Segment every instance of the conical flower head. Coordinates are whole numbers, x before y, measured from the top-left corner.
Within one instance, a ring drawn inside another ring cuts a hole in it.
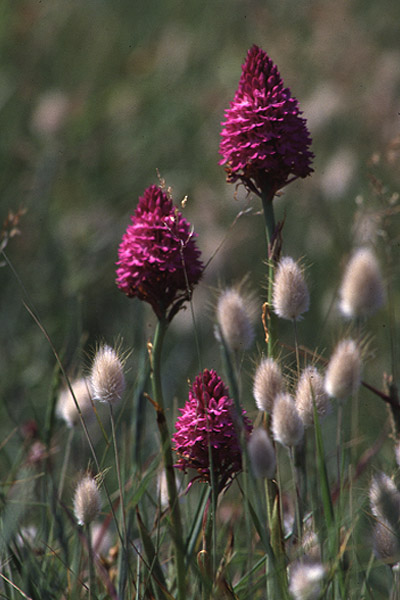
[[[225,164],[229,182],[234,182],[240,179],[251,189],[260,191],[266,185],[275,192],[294,179],[300,177],[304,178],[312,172],[311,163],[314,155],[309,149],[311,142],[305,119],[301,117],[297,99],[292,97],[289,88],[285,88],[276,66],[262,49],[255,45],[248,51],[246,60],[242,67],[242,73],[236,93],[229,109],[225,110],[225,119],[221,136],[220,153],[223,157],[219,164]]]
[[[193,286],[198,282],[202,275],[203,265],[200,259],[200,252],[195,243],[195,237],[190,224],[174,206],[168,194],[157,186],[153,185],[146,189],[143,196],[139,200],[138,205],[120,244],[116,284],[129,297],[136,297],[149,303],[159,318],[165,316],[167,309],[171,308],[169,316],[171,318],[181,306],[184,301],[190,298]]]
[[[189,468],[196,470],[199,475],[194,478],[210,482],[210,449],[214,472],[220,491],[242,468],[242,455],[239,437],[241,428],[244,428],[246,437],[251,433],[252,425],[243,409],[241,416],[237,415],[233,399],[230,398],[228,388],[215,371],[206,369],[197,376],[189,391],[189,398],[184,407],[180,409],[181,415],[177,420],[175,426],[176,431],[172,438],[174,450],[177,454],[178,460],[175,466],[186,473]]]

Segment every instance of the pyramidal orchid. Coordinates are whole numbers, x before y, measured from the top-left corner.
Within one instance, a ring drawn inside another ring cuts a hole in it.
[[[173,204],[168,194],[158,186],[153,185],[146,189],[139,201],[135,212],[119,246],[119,259],[117,263],[117,286],[129,297],[136,297],[149,303],[152,307],[158,318],[165,318],[168,308],[170,321],[185,301],[190,299],[193,287],[201,278],[203,267],[195,240],[196,235],[187,221]]]
[[[240,417],[236,412],[234,401],[229,395],[229,390],[223,381],[214,370],[205,370],[196,377],[189,391],[189,398],[184,407],[180,409],[181,415],[177,420],[175,426],[176,431],[172,439],[173,446],[178,458],[176,467],[185,472],[189,469],[195,469],[198,474],[192,481],[196,479],[211,482],[210,463],[211,458],[213,471],[220,491],[242,468],[242,453],[240,441],[240,429],[244,428],[245,437],[249,436],[252,430],[252,425],[243,409]]]
[[[229,109],[225,110],[225,120],[222,124],[220,151],[222,157],[220,164],[225,165],[228,183],[240,180],[250,189],[260,195],[267,188],[273,194],[287,184],[297,178],[304,178],[312,172],[311,163],[314,155],[309,149],[311,142],[305,119],[301,117],[297,99],[292,97],[290,89],[285,87],[277,68],[265,52],[254,44],[250,49],[243,65],[238,87]]]

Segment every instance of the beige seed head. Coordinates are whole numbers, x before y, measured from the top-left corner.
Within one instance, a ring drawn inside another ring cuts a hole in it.
[[[345,270],[340,290],[340,302],[339,307],[344,316],[351,318],[358,317],[365,317],[374,313],[383,306],[385,299],[385,291],[382,276],[378,262],[373,252],[367,248],[360,248],[352,256]]]
[[[394,449],[396,462],[399,468],[400,466],[400,441],[396,441]]]
[[[101,509],[101,502],[100,493],[96,482],[94,478],[88,475],[85,475],[78,484],[75,491],[74,500],[74,513],[79,525],[88,525],[97,517]]]
[[[301,545],[302,549],[308,560],[316,562],[321,562],[321,548],[319,540],[317,535],[314,530],[309,527],[307,527],[304,533],[301,541]]]
[[[95,553],[99,556],[106,557],[110,550],[113,545],[113,538],[109,527],[105,528],[103,523],[96,522],[91,525],[91,534],[92,546]]]
[[[342,400],[354,394],[360,385],[361,381],[361,358],[360,351],[356,343],[351,339],[345,339],[338,343],[329,361],[325,376],[325,390],[330,397]]]
[[[381,521],[386,521],[398,528],[400,516],[400,493],[391,478],[383,472],[381,472],[374,475],[372,479],[369,491],[369,496],[372,513]]]
[[[276,465],[276,461],[275,452],[272,444],[267,432],[262,426],[253,430],[248,443],[248,451],[252,468],[256,478],[264,478],[271,479],[275,473]]]
[[[302,440],[304,432],[304,426],[296,408],[294,399],[287,393],[278,395],[275,399],[273,408],[271,429],[275,440],[285,446],[290,447],[297,446]]]
[[[216,313],[217,321],[223,337],[227,345],[232,352],[249,349],[253,342],[255,334],[252,321],[253,313],[252,299],[240,293],[237,289],[229,288],[222,292],[218,300]]]
[[[95,414],[91,400],[89,381],[85,378],[80,378],[71,382],[71,386],[76,400],[78,404],[85,422],[88,423],[95,417]],[[56,412],[59,417],[64,420],[68,427],[72,428],[78,424],[79,420],[79,414],[73,397],[69,388],[65,387],[60,393],[57,404]]]
[[[318,371],[314,366],[308,366],[303,371],[298,382],[295,399],[297,409],[305,427],[313,426],[314,420],[314,402],[318,414],[320,418],[324,418],[330,412],[331,408],[329,397],[325,391],[324,386],[324,380]]]
[[[125,381],[122,363],[116,351],[108,345],[102,345],[96,353],[92,366],[90,376],[90,382],[93,398],[99,401],[114,404],[120,400],[125,388]]]
[[[255,373],[253,385],[253,393],[257,407],[261,411],[272,412],[275,397],[284,391],[284,384],[282,374],[278,364],[273,358],[268,358],[261,361]]]
[[[310,563],[300,561],[290,566],[289,573],[289,590],[292,596],[296,600],[316,600],[320,597],[322,590],[322,582],[325,575],[325,569],[321,563]]]
[[[376,557],[380,560],[384,561],[386,564],[393,565],[399,562],[400,558],[400,543],[399,538],[391,526],[387,521],[383,520],[384,521],[377,521],[374,526],[373,533],[373,550]]]
[[[281,318],[291,320],[296,320],[305,312],[309,309],[309,292],[304,277],[303,272],[299,265],[290,257],[283,257],[279,262],[274,281],[272,302],[275,313]]]

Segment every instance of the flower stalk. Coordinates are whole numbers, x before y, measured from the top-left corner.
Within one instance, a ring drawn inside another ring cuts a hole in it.
[[[185,596],[185,569],[183,547],[183,535],[180,510],[171,450],[171,440],[167,422],[165,417],[161,378],[161,360],[163,343],[168,325],[168,321],[165,317],[159,319],[154,337],[151,358],[151,376],[153,400],[156,404],[157,410],[157,423],[160,435],[162,452],[167,485],[168,500],[169,504],[171,519],[171,531],[175,549],[176,569],[178,596],[178,600],[184,600]]]

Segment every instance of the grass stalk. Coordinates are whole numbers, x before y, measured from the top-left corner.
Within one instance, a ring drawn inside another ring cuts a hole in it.
[[[88,557],[89,579],[89,600],[93,600],[96,596],[96,582],[94,564],[94,556],[91,535],[91,530],[90,523],[85,526],[86,532],[88,551]]]
[[[124,494],[124,487],[122,481],[119,454],[117,441],[114,415],[112,403],[109,401],[109,407],[114,453],[118,484],[120,501],[120,508],[122,528],[122,535],[123,539],[122,544],[121,569],[120,574],[120,586],[119,593],[123,597],[126,583],[126,574],[129,569],[128,531],[127,531],[125,507]]]

